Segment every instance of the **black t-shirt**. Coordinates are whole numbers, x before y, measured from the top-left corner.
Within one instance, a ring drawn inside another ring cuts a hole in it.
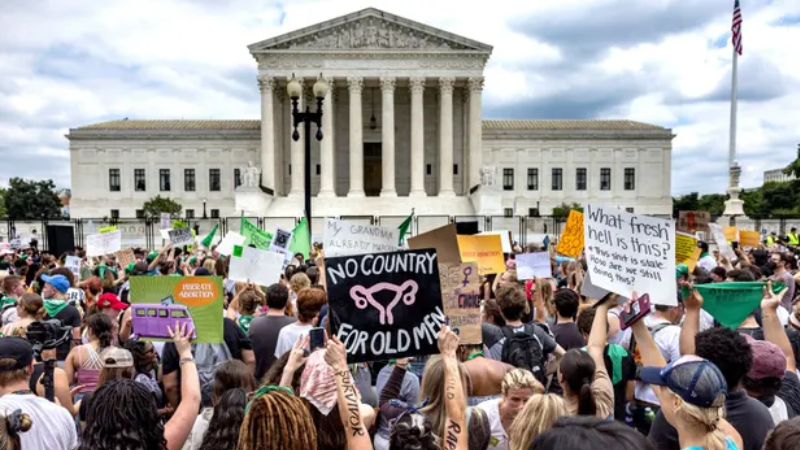
[[[557,323],[551,326],[556,342],[566,351],[576,348],[581,348],[585,345],[583,337],[575,322],[571,322],[567,323]]]
[[[252,341],[249,338],[234,321],[224,317],[224,331],[223,339],[229,350],[233,359],[242,360],[242,350],[253,350]],[[164,375],[170,374],[179,369],[180,358],[173,342],[167,342],[164,346],[162,354],[162,369]]]
[[[251,338],[256,361],[256,368],[255,373],[256,379],[260,379],[264,376],[276,359],[274,355],[280,330],[287,325],[295,323],[297,319],[293,317],[283,316],[267,315],[255,319],[251,322],[247,337]]]
[[[68,305],[52,318],[60,321],[62,326],[71,326],[75,329],[81,327],[81,317],[79,311],[73,305]],[[70,351],[72,339],[71,336],[66,342],[59,346],[56,350],[58,361],[65,361]],[[45,320],[51,319],[50,315],[46,315]]]
[[[792,371],[787,371],[782,381],[781,388],[777,395],[780,398],[784,401],[787,407],[789,420],[799,415],[800,415],[800,380],[796,372]]]

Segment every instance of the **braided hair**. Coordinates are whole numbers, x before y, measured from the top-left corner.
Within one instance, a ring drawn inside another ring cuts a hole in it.
[[[238,443],[237,450],[260,450],[264,449],[287,450],[317,450],[317,432],[308,409],[302,400],[288,393],[279,390],[275,390],[256,397],[252,400],[242,425]]]
[[[244,417],[244,413],[247,400],[247,391],[237,388],[227,390],[221,397],[214,408],[213,415],[209,423],[208,429],[205,433],[199,450],[215,450],[223,448],[228,448],[232,442],[237,442],[239,438],[240,430]]]
[[[109,382],[97,388],[92,397],[92,401],[86,420],[86,426],[83,433],[80,450],[110,449],[121,450],[167,450],[167,444],[164,434],[164,424],[157,410],[157,406],[151,392],[135,381],[126,378]]]

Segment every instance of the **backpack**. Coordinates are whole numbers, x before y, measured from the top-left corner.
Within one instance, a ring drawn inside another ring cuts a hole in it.
[[[502,346],[501,361],[518,368],[526,369],[532,372],[536,379],[544,385],[546,384],[545,363],[545,358],[542,344],[538,337],[534,333],[536,325],[530,324],[525,324],[523,332],[515,332],[512,327],[507,326],[500,328],[506,340]]]
[[[201,390],[202,405],[213,405],[213,396],[214,374],[218,366],[233,358],[225,342],[221,343],[209,343],[193,344],[192,348],[199,378]]]

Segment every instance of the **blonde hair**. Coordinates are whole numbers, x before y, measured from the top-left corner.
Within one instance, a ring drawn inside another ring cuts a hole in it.
[[[561,416],[568,416],[569,414],[566,404],[563,398],[557,395],[551,394],[542,395],[538,394],[531,397],[514,420],[511,426],[508,434],[510,442],[509,450],[527,450],[537,436],[550,429],[555,421]]]
[[[203,262],[203,266],[202,267],[209,271],[211,275],[215,275],[216,273],[216,262],[214,259],[208,258]]]
[[[706,408],[696,406],[686,402],[679,396],[673,392],[668,391],[680,399],[680,403],[674,412],[678,419],[690,425],[705,427],[706,432],[704,450],[727,450],[726,436],[725,432],[719,428],[719,421],[724,418],[724,408],[725,394],[720,394],[711,406]]]
[[[431,423],[432,432],[437,436],[444,436],[447,414],[445,405],[444,372],[444,364],[440,355],[430,356],[425,366],[420,387],[420,399],[429,398],[428,404],[419,411],[428,417]],[[458,368],[464,393],[464,398],[468,398],[467,370],[461,362],[458,362]]]
[[[538,380],[536,380],[532,373],[525,369],[517,368],[507,373],[503,378],[501,386],[501,392],[504,397],[507,395],[510,390],[527,389],[525,388],[531,389],[536,393],[544,393],[544,388]]]
[[[311,283],[309,277],[304,273],[300,272],[295,274],[291,277],[290,284],[290,288],[293,292],[297,293],[304,288],[310,287]]]

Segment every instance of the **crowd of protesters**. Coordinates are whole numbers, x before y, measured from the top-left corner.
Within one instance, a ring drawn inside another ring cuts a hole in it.
[[[89,259],[80,247],[70,254],[82,258],[77,273],[64,266],[67,255],[51,255],[36,248],[4,252],[0,257],[2,332],[0,352],[0,449],[113,449],[150,450],[237,449],[526,450],[531,449],[800,450],[800,299],[797,242],[772,238],[757,248],[736,250],[736,258],[723,258],[700,241],[701,256],[693,271],[683,264],[676,268],[678,306],[655,305],[651,314],[623,330],[621,318],[638,298],[623,299],[611,294],[599,299],[581,295],[587,261],[556,256],[553,246],[531,245],[524,252],[550,252],[553,277],[519,281],[514,256],[524,251],[517,244],[507,257],[506,272],[485,276],[480,285],[483,345],[460,345],[460,336],[445,325],[438,335],[439,355],[348,365],[344,344],[331,334],[322,245],[314,244],[309,258],[296,254],[278,283],[265,287],[228,280],[229,259],[212,248],[180,249],[167,245],[159,251],[134,250],[136,261],[122,268],[113,255]],[[171,342],[161,343],[138,338],[131,319],[129,278],[133,276],[218,276],[224,278],[223,344],[190,344],[191,330],[178,324],[170,328]],[[704,298],[694,286],[707,283],[766,281],[762,303],[735,329],[720,326],[703,308]],[[58,347],[35,352],[28,329],[41,320],[72,329]],[[309,331],[319,327],[326,329],[326,345],[309,353]],[[47,359],[57,360],[52,376],[53,401],[46,399]],[[785,286],[781,292],[773,293],[772,280]]]

